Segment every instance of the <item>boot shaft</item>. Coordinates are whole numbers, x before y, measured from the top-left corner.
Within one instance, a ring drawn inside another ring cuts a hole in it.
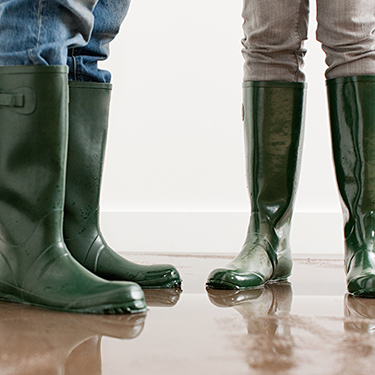
[[[99,224],[99,207],[102,175],[107,135],[111,93],[112,85],[104,83],[80,82],[70,82],[69,87],[70,96],[69,113],[69,125],[70,123],[66,184],[66,195],[64,213],[64,239],[69,249],[78,261],[95,269],[97,260],[96,251],[104,246],[101,240]]]
[[[88,219],[92,219],[97,223],[101,185],[108,127],[109,112],[112,84],[87,82],[69,82],[70,99],[69,108],[69,124],[70,122],[67,168],[67,186],[65,208],[65,216],[69,219],[65,221],[65,229],[69,232],[67,225],[72,224],[75,228],[84,226]],[[67,232],[65,237],[70,238],[72,234]]]
[[[375,76],[355,76],[327,80],[327,88],[331,128],[332,146],[336,176],[344,217],[347,261],[352,258],[353,253],[359,250],[375,250],[375,120]]]
[[[63,66],[48,67],[34,66],[20,67],[0,67],[0,98],[8,99],[8,105],[0,106],[0,237],[3,242],[12,246],[18,246],[28,241],[35,233],[38,226],[42,220],[48,217],[52,227],[59,228],[52,223],[62,221],[63,204],[64,200],[67,135],[67,105],[68,101],[67,82],[67,68]],[[38,234],[41,236],[49,236],[48,231]],[[7,104],[5,99],[1,104]],[[50,234],[54,239],[56,234]]]
[[[303,132],[305,97],[305,84],[301,83],[277,82],[245,82],[243,86],[244,102],[244,124],[246,159],[247,179],[251,205],[253,229],[257,230],[263,220],[268,221],[276,228],[290,222],[295,198],[295,193],[299,175],[301,150],[303,137]]]

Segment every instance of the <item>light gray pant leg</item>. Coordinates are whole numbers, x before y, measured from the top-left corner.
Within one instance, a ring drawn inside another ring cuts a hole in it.
[[[242,53],[244,58],[244,81],[278,81],[303,82],[305,78],[301,69],[303,65],[303,58],[306,52],[302,44],[307,38],[307,31],[309,8],[309,0],[244,0],[242,16],[244,20],[243,27],[245,37],[242,41],[243,47]]]
[[[328,68],[326,71],[326,78],[328,79],[348,76],[367,75],[375,75],[375,0],[317,0],[317,17],[318,21],[317,38],[322,44],[322,48],[326,54],[326,61]]]

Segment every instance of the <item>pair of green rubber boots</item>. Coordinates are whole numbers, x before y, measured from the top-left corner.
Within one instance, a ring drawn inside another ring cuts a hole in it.
[[[67,312],[113,314],[144,311],[146,307],[142,288],[164,288],[177,287],[182,283],[176,269],[169,265],[142,266],[127,261],[116,253],[105,243],[98,224],[100,186],[106,139],[111,85],[103,83],[79,82],[68,83],[67,66],[19,66],[15,67],[0,67],[0,298],[9,301],[18,302]]]
[[[237,289],[258,287],[270,282],[283,281],[291,275],[292,261],[289,237],[291,221],[299,172],[304,118],[305,85],[301,83],[273,82],[244,82],[244,119],[248,185],[250,195],[251,215],[247,238],[240,254],[225,267],[214,270],[208,277],[207,286],[212,288]],[[345,224],[345,268],[347,276],[347,286],[349,293],[360,296],[375,298],[375,76],[354,76],[328,80],[327,85],[333,152],[337,183],[341,199]]]

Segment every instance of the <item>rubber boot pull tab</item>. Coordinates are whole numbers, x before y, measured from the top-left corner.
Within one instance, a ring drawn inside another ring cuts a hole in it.
[[[30,114],[34,112],[36,105],[36,96],[35,92],[31,89],[26,87],[20,87],[11,92],[4,93],[0,92],[0,107],[7,107],[12,110],[18,113],[25,114]]]

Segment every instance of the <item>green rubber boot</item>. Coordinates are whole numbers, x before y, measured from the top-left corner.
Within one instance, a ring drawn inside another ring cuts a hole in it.
[[[143,288],[170,288],[180,286],[182,281],[176,268],[170,265],[138,265],[123,258],[108,246],[104,239],[99,226],[99,204],[103,162],[106,142],[111,88],[111,84],[86,82],[70,82],[70,96],[69,117],[70,129],[69,133],[67,175],[64,223],[64,238],[70,252],[83,266],[95,274],[107,280],[122,280],[136,282]]]
[[[68,312],[87,313],[119,313],[144,311],[146,307],[142,290],[137,284],[132,283],[110,282],[99,278],[85,269],[70,255],[63,241],[63,211],[66,169],[68,96],[67,66],[18,66],[14,67],[0,67],[0,299]]]
[[[333,153],[337,180],[343,210],[344,220],[345,250],[345,265],[347,276],[347,286],[349,293],[356,295],[375,298],[375,76],[360,76],[332,79],[327,81],[327,87],[330,117]]]
[[[211,288],[230,289],[239,289],[257,287],[262,285],[269,281],[285,280],[291,274],[292,262],[289,237],[297,180],[299,173],[299,159],[302,137],[305,83],[271,82],[244,82],[244,120],[248,186],[250,195],[251,211],[250,223],[246,240],[242,250],[236,258],[226,266],[212,271],[208,278],[207,286]]]

